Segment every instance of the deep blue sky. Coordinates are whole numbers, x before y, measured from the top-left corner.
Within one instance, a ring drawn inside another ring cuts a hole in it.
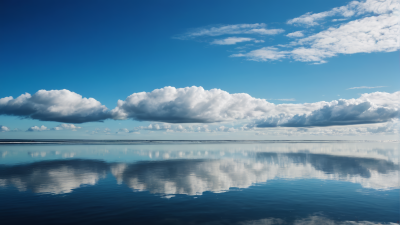
[[[0,71],[1,79],[0,98],[8,96],[16,97],[26,92],[33,94],[39,90],[67,89],[86,97],[93,97],[111,109],[115,107],[118,99],[124,99],[134,92],[149,91],[167,86],[179,87],[202,86],[206,89],[217,88],[233,93],[247,93],[254,97],[268,99],[274,103],[283,103],[275,99],[296,99],[293,103],[329,101],[341,98],[356,98],[362,93],[377,91],[394,92],[399,90],[399,52],[382,52],[341,55],[327,59],[327,63],[317,65],[287,59],[263,62],[250,61],[243,58],[228,57],[236,51],[231,45],[222,46],[209,44],[209,39],[202,38],[183,40],[173,38],[197,28],[223,25],[265,23],[269,29],[276,28],[284,29],[285,33],[261,37],[266,42],[255,45],[259,47],[290,43],[291,39],[285,34],[306,28],[285,24],[288,20],[302,15],[308,12],[320,12],[327,11],[335,7],[346,5],[349,1],[286,0],[276,1],[101,1],[43,1],[0,1]],[[60,123],[23,120],[8,116],[0,116],[0,124],[25,130],[28,126]],[[371,90],[345,90],[360,86],[388,86],[383,88]],[[321,30],[327,29],[327,25],[310,29]],[[247,35],[235,34],[223,36],[243,36]],[[130,125],[138,122],[125,122]],[[236,45],[243,46],[243,42]]]

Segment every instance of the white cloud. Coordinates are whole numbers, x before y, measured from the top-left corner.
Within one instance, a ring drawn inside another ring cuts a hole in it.
[[[243,54],[235,54],[231,56],[245,57],[249,60],[258,61],[277,60],[283,58],[291,58],[297,61],[307,62],[326,63],[325,59],[342,54],[370,53],[375,52],[391,52],[399,50],[399,40],[398,36],[400,29],[398,15],[392,14],[383,14],[383,15],[367,17],[343,24],[338,27],[333,27],[315,34],[308,37],[302,38],[290,44],[291,50],[282,50],[272,47],[266,47]]]
[[[0,125],[0,132],[6,132],[11,130],[7,127],[2,125]]]
[[[266,29],[267,25],[263,23],[256,23],[254,24],[240,24],[220,26],[217,26],[209,28],[200,28],[193,31],[177,37],[179,39],[185,39],[198,37],[203,36],[216,36],[236,34],[247,34],[270,35],[275,35],[284,32],[284,30],[282,29]]]
[[[264,99],[256,99],[245,93],[231,94],[225,91],[218,89],[205,90],[201,87],[192,86],[184,88],[167,87],[155,90],[151,92],[145,92],[135,93],[127,97],[125,101],[119,100],[118,105],[112,112],[114,119],[125,119],[130,118],[138,120],[151,121],[156,121],[172,123],[208,123],[225,121],[239,119],[243,119],[258,116],[269,111],[273,105]]]
[[[318,21],[330,16],[337,15],[348,17],[355,15],[366,15],[366,16],[344,23],[330,27],[327,29],[306,37],[297,39],[289,44],[276,46],[286,48],[283,50],[272,46],[254,50],[247,53],[233,54],[232,57],[244,57],[250,60],[257,61],[278,60],[284,58],[288,58],[303,62],[311,62],[315,64],[326,63],[326,59],[341,54],[371,53],[376,52],[391,52],[399,50],[400,46],[399,41],[400,26],[399,21],[400,2],[393,0],[386,0],[382,1],[376,0],[368,0],[363,2],[354,1],[345,6],[335,8],[329,11],[314,14],[308,13],[300,17],[290,20],[288,24],[299,24],[316,25]],[[289,37],[300,37],[303,33],[299,31],[286,35]],[[342,19],[337,19],[334,21],[339,21]],[[374,15],[369,14],[374,13]]]
[[[11,115],[41,120],[44,121],[53,121],[71,123],[79,123],[104,120],[110,117],[108,109],[98,101],[93,98],[82,98],[82,96],[78,94],[65,89],[61,90],[52,90],[48,91],[44,90],[40,90],[33,95],[27,93],[22,95],[15,99],[11,97],[0,98],[0,115]]]
[[[356,15],[360,15],[368,13],[383,14],[393,13],[400,8],[400,4],[398,0],[368,0],[364,1],[352,1],[347,5],[331,9],[331,10],[319,13],[313,13],[309,12],[299,17],[292,19],[287,22],[289,24],[296,24],[312,26],[318,25],[320,21],[328,17],[337,16],[342,16],[348,18]],[[334,19],[335,21],[339,21],[344,19]]]
[[[347,100],[343,99],[326,103],[320,108],[312,111],[308,113],[292,115],[288,114],[281,114],[264,118],[258,119],[254,122],[253,126],[260,127],[274,127],[278,126],[287,127],[297,127],[320,126],[347,125],[381,123],[390,121],[400,117],[400,111],[400,92],[396,92],[392,94],[380,92],[377,92],[363,95],[358,99],[351,99]]]
[[[49,129],[45,126],[43,125],[39,127],[37,126],[30,127],[27,131],[32,131],[30,132],[37,131],[44,131]]]
[[[286,35],[287,37],[296,38],[303,37],[304,35],[302,31],[295,31],[297,32],[293,32]]]
[[[349,88],[346,90],[357,89],[372,89],[379,88],[388,87],[386,86],[377,86],[373,87],[365,86],[361,86],[359,87],[355,87]]]
[[[233,54],[229,57],[245,57],[249,60],[258,61],[272,61],[281,59],[287,57],[287,52],[278,50],[278,48],[272,47],[263,47],[263,48],[251,51],[247,53],[243,54],[241,53],[237,54]]]
[[[298,44],[308,46],[293,49],[290,54],[295,60],[308,62],[311,61],[316,61],[323,62],[323,59],[341,54],[369,53],[374,52],[392,52],[399,49],[399,44],[398,35],[400,31],[399,21],[397,15],[389,14],[391,15],[384,15],[367,17],[362,19],[351,21],[342,25],[337,28],[332,27],[326,30],[302,39],[298,40]]]
[[[76,126],[73,124],[61,124],[57,126],[51,129],[54,130],[69,130],[76,131],[77,129],[81,129],[81,127]]]
[[[118,105],[112,112],[114,119],[126,119],[130,118],[143,121],[156,121],[170,123],[209,123],[229,121],[236,121],[250,119],[256,119],[253,126],[260,127],[270,127],[281,126],[296,127],[364,124],[371,123],[380,123],[387,122],[399,116],[400,102],[400,92],[391,93],[377,92],[369,94],[363,94],[359,99],[341,99],[337,101],[296,104],[273,104],[264,99],[256,99],[245,93],[231,94],[219,89],[205,90],[201,87],[192,87],[182,88],[167,87],[149,92],[133,93],[125,101],[119,100]],[[170,124],[152,124],[148,127],[141,127],[137,129],[174,131]]]
[[[257,43],[264,42],[263,40],[257,40],[253,38],[239,37],[227,37],[229,38],[221,39],[217,39],[212,42],[211,43],[211,44],[224,45],[234,45],[238,43],[244,42],[253,41]]]

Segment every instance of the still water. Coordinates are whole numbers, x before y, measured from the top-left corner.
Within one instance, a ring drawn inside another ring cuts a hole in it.
[[[192,143],[184,142],[118,144],[114,143],[88,144],[0,144],[0,224],[208,224],[212,225],[227,224],[271,225],[276,224],[341,224],[345,225],[370,224],[399,224],[399,143],[305,142],[256,143],[242,142]]]

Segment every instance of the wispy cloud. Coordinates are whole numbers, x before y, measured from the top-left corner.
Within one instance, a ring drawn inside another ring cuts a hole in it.
[[[332,57],[342,54],[348,54],[397,51],[400,47],[398,36],[400,31],[399,16],[400,5],[399,1],[385,0],[386,1],[368,0],[363,2],[358,2],[354,1],[345,6],[336,8],[326,12],[314,14],[309,13],[289,21],[288,24],[297,24],[316,25],[318,21],[338,13],[344,16],[361,15],[368,13],[376,13],[372,16],[368,16],[343,23],[338,26],[333,26],[327,29],[303,38],[300,38],[287,45],[276,45],[285,48],[280,48],[272,46],[260,48],[246,53],[234,54],[230,56],[237,57],[246,57],[248,60],[257,61],[278,60],[283,58],[292,59],[296,61],[309,62],[316,64],[326,63],[326,59]],[[289,37],[299,37],[304,33],[294,32],[287,35]]]
[[[297,32],[293,32],[286,35],[287,37],[296,38],[303,37],[304,36],[303,31],[295,31]]]
[[[252,41],[256,43],[261,43],[265,41],[261,40],[258,40],[254,38],[238,37],[227,37],[229,38],[221,39],[217,39],[212,42],[211,43],[211,44],[224,45],[233,45],[242,42],[247,42]]]
[[[346,17],[341,19],[333,19],[336,21],[340,21],[350,17],[364,14],[368,13],[383,14],[393,13],[394,11],[399,9],[400,5],[400,2],[396,0],[368,0],[364,1],[353,1],[348,4],[344,6],[334,8],[328,11],[317,13],[313,13],[309,12],[297,18],[291,19],[286,23],[291,24],[313,26],[318,25],[320,21],[322,21],[328,17],[337,16],[341,16]]]
[[[229,25],[217,26],[206,28],[199,28],[187,33],[174,37],[180,39],[187,39],[199,37],[204,36],[219,36],[223,35],[242,34],[247,34],[270,35],[274,35],[279,34],[284,32],[284,29],[267,29],[267,25],[263,23],[257,23],[253,24],[241,24]]]
[[[355,87],[349,88],[346,90],[359,89],[372,89],[379,88],[388,87],[386,86],[379,86],[371,87],[365,86],[361,86],[359,87]]]

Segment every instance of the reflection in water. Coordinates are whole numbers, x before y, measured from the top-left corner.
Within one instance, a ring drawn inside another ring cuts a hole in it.
[[[109,163],[99,160],[67,160],[45,161],[24,165],[0,167],[0,186],[12,185],[23,191],[29,189],[36,193],[46,193],[59,194],[68,193],[82,185],[94,185],[100,178],[104,178],[109,171],[114,175],[119,184],[123,183],[135,190],[142,191],[148,191],[155,194],[170,195],[178,194],[193,195],[200,195],[204,192],[209,191],[216,193],[228,191],[231,187],[246,188],[252,185],[279,178],[288,179],[310,179],[341,180],[361,184],[364,188],[385,189],[398,188],[399,171],[398,165],[390,161],[380,159],[301,153],[271,153],[261,152],[255,154],[254,157],[211,159],[190,159],[151,161],[143,161],[131,164],[127,163]]]
[[[245,221],[237,223],[239,225],[284,225],[288,224],[299,225],[381,225],[385,224],[390,225],[394,225],[397,223],[384,223],[365,221],[337,221],[321,216],[311,216],[302,219],[298,219],[292,222],[287,222],[281,219],[275,218],[269,218],[258,220]]]
[[[12,185],[16,187],[21,191],[25,191],[29,189],[36,193],[42,193],[61,194],[68,193],[82,185],[94,185],[100,178],[105,177],[108,169],[108,165],[102,161],[90,160],[67,160],[65,161],[59,160],[57,161],[44,161],[25,165],[21,165],[9,167],[0,167],[0,186],[5,186]]]

